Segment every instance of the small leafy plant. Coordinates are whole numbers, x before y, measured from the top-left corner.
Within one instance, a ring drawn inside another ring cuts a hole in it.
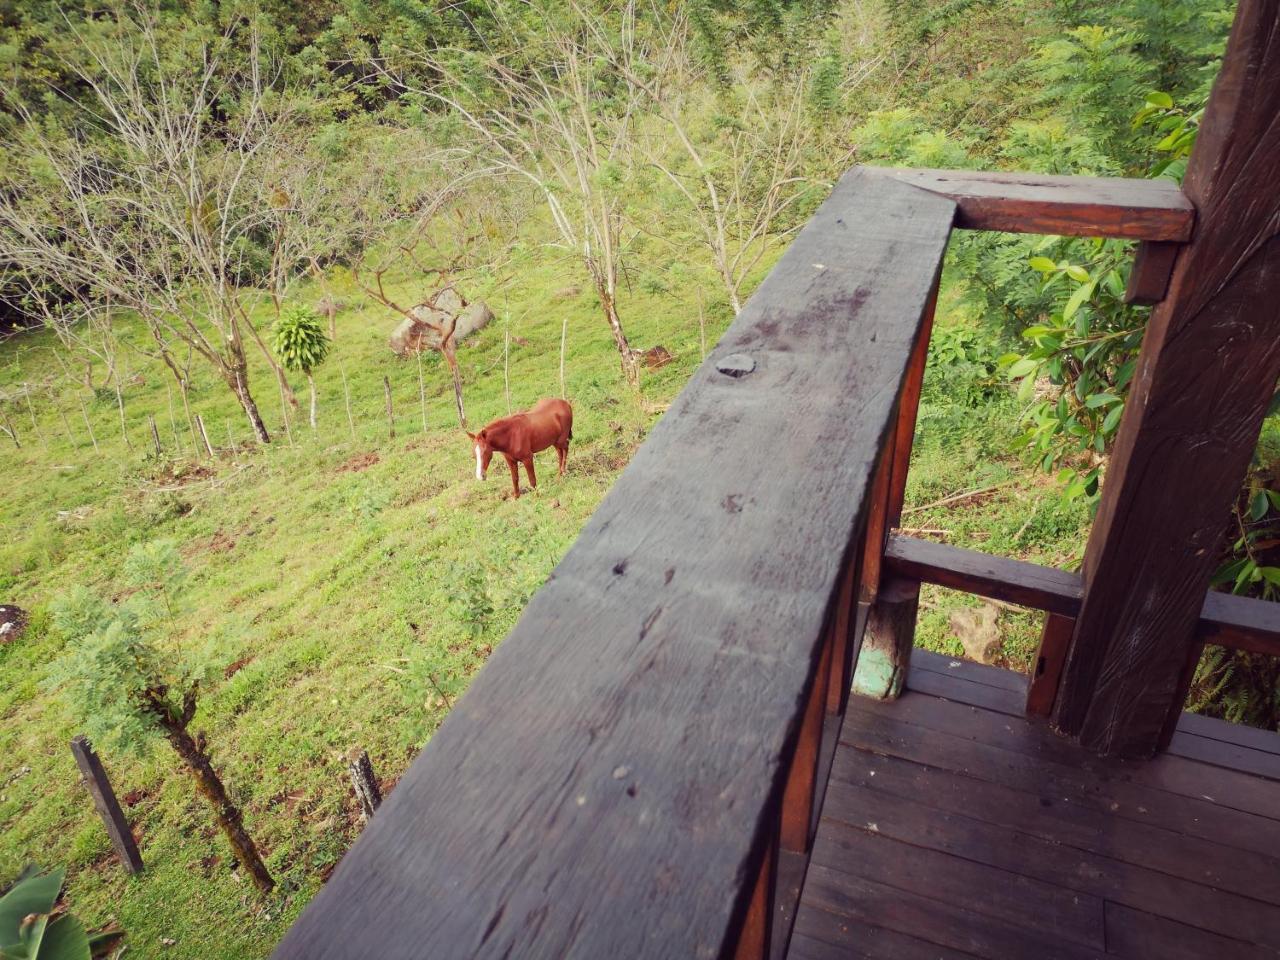
[[[124,936],[123,931],[113,928],[89,934],[80,920],[68,913],[57,911],[56,906],[63,887],[65,872],[61,869],[45,873],[29,867],[0,900],[0,960],[96,960],[110,956]]]
[[[203,733],[191,731],[200,685],[210,671],[212,656],[183,654],[178,642],[174,608],[185,583],[186,572],[174,543],[164,540],[134,546],[124,564],[124,576],[139,592],[123,604],[112,604],[81,585],[53,605],[54,626],[70,641],[70,651],[53,665],[46,685],[59,691],[90,739],[142,754],[162,739],[175,751],[199,792],[210,803],[216,821],[257,888],[265,894],[274,883],[210,758]]]
[[[308,382],[310,395],[309,420],[313,432],[317,426],[317,393],[313,373],[327,358],[332,342],[324,330],[320,315],[315,310],[303,305],[296,305],[283,311],[274,326],[273,350],[287,370],[304,373]]]

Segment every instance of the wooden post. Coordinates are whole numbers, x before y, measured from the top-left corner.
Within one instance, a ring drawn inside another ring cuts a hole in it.
[[[894,445],[892,436],[889,441],[882,449],[873,479],[869,497],[864,544],[860,568],[860,586],[858,600],[863,603],[873,602],[879,589],[884,548],[888,532],[888,518],[890,486],[893,471]]]
[[[85,736],[79,734],[71,740],[71,749],[97,811],[105,826],[113,847],[126,871],[135,875],[143,870],[143,862],[130,828],[99,758]]]
[[[925,309],[919,337],[912,354],[900,397],[893,441],[893,461],[888,493],[887,526],[892,529],[900,524],[905,497],[905,491],[919,407],[938,295],[938,287],[936,283]]]
[[[394,439],[396,435],[391,388],[388,377],[384,375],[384,385],[385,405],[389,431],[389,438]]]
[[[83,419],[90,437],[95,453],[100,452],[99,446],[90,421],[87,409],[82,398],[77,393],[77,401],[81,410]]]
[[[39,440],[42,447],[47,447],[47,441],[41,429],[32,402],[29,384],[23,382],[24,398],[31,418],[33,429]]]
[[[3,411],[4,421],[3,429],[7,433],[17,449],[21,449],[21,443],[15,428],[7,412]]]
[[[65,412],[55,398],[54,405],[60,417],[69,445],[75,446],[74,436],[72,432],[67,418]]]
[[[884,700],[898,698],[905,683],[914,641],[920,586],[919,581],[893,576],[884,582],[872,607],[854,671],[852,690],[858,695]]]
[[[819,760],[832,658],[834,633],[829,629],[820,650],[817,672],[802,721],[798,740],[784,792],[780,830],[780,842],[783,848],[793,852],[804,853],[809,850]]]
[[[420,404],[422,420],[423,432],[428,433],[428,424],[427,405],[425,393],[425,384],[422,367],[421,356],[420,350],[415,353],[419,383]]]
[[[162,447],[158,430],[155,418],[153,414],[148,414],[148,420],[154,448],[155,456],[160,459],[162,453]]]
[[[339,362],[339,368],[343,384],[345,408],[352,440],[357,440],[352,411],[349,387],[344,368]]]
[[[210,458],[214,458],[215,454],[207,434],[206,428],[203,419],[201,415],[197,413],[193,416],[198,429],[199,435],[203,443],[204,448]]]
[[[855,546],[847,563],[842,581],[832,628],[834,642],[827,700],[827,714],[840,714],[844,712],[851,681],[853,652],[856,647],[856,590],[859,579],[858,559],[859,553]],[[855,537],[855,543],[861,541]]]
[[[1048,612],[1042,630],[1042,637],[1028,688],[1025,712],[1032,716],[1048,717],[1052,710],[1075,625],[1074,618]]]
[[[772,938],[773,910],[778,858],[776,835],[768,839],[764,858],[754,883],[748,908],[733,955],[733,960],[769,960]]]
[[[566,399],[567,397],[565,379],[565,359],[567,332],[567,316],[562,319],[562,333],[560,349],[560,357],[559,374],[561,398]]]
[[[1136,305],[1153,305],[1163,299],[1167,291],[1175,261],[1182,244],[1168,241],[1147,241],[1139,244],[1124,297],[1126,302]]]
[[[1198,213],[1193,239],[1178,253],[1166,298],[1152,312],[1084,561],[1085,592],[1053,714],[1056,727],[1105,755],[1148,757],[1168,742],[1184,702],[1195,629],[1231,507],[1237,497],[1280,371],[1280,192],[1276,187],[1276,158],[1280,150],[1280,45],[1276,39],[1280,0],[1241,0],[1220,75],[1214,85],[1183,187]]]
[[[347,754],[348,770],[361,811],[361,823],[367,823],[382,802],[382,795],[367,752],[360,748],[354,748]]]

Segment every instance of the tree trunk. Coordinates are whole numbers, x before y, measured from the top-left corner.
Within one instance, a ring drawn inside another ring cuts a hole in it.
[[[215,818],[231,846],[238,861],[244,868],[259,891],[266,894],[273,888],[274,882],[259,854],[253,841],[244,826],[241,812],[228,797],[224,786],[202,745],[192,737],[186,727],[169,718],[164,722],[166,737],[186,766],[198,790],[212,806]]]
[[[232,368],[229,372],[228,384],[239,401],[246,415],[255,436],[258,442],[264,444],[270,443],[270,437],[253,398],[249,390],[243,369]]]
[[[459,366],[457,361],[454,340],[450,336],[441,347],[441,351],[445,358],[451,372],[455,397],[455,404],[459,422],[463,430],[467,428]]]
[[[274,373],[279,383],[281,391],[292,408],[296,410],[299,406],[297,398],[288,381],[286,372],[276,359],[254,325],[246,315],[243,323],[250,329],[252,336]]]
[[[637,388],[639,384],[639,368],[637,352],[630,345],[620,320],[614,299],[610,293],[601,286],[597,286],[606,320],[612,332],[616,347],[619,353],[624,376],[631,387]]]
[[[307,377],[309,388],[309,421],[313,434],[317,429],[317,391],[313,375],[308,372]]]

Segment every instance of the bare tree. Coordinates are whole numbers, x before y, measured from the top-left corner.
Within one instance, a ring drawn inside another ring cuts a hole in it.
[[[661,70],[629,57],[627,48],[612,50],[611,66],[644,92],[660,121],[655,135],[636,138],[645,160],[661,173],[685,204],[700,242],[710,252],[715,272],[735,315],[741,311],[744,283],[770,248],[799,228],[801,218],[790,215],[805,198],[822,189],[803,174],[815,144],[813,128],[805,116],[806,75],[783,76],[769,84],[744,76],[731,92],[720,92],[690,51],[688,18],[679,11],[669,20],[655,23],[655,45],[662,53]],[[678,149],[673,151],[667,131],[674,134]]]
[[[246,326],[257,339],[248,311],[263,292],[248,283],[250,254],[277,219],[271,187],[264,179],[264,155],[298,119],[276,64],[261,43],[256,27],[238,22],[216,37],[164,24],[141,7],[89,36],[67,21],[78,59],[67,64],[91,95],[84,101],[69,100],[71,119],[62,124],[32,115],[11,91],[4,90],[7,104],[19,119],[8,163],[0,175],[0,261],[28,284],[28,302],[52,324],[66,331],[85,321],[110,326],[114,310],[131,310],[144,322],[161,356],[185,392],[187,384],[174,357],[184,347],[206,361],[235,395],[260,443],[270,439],[251,391],[244,343]]]
[[[522,49],[519,68],[508,65],[510,50],[526,43],[524,35],[508,18],[516,15],[501,4],[490,4],[490,12],[499,29],[489,38],[492,53],[484,55],[446,51],[418,52],[416,56],[441,83],[418,92],[442,104],[475,135],[476,158],[489,175],[521,178],[534,186],[545,201],[561,245],[579,259],[589,277],[614,340],[626,381],[635,386],[639,375],[638,353],[630,344],[618,310],[619,279],[629,217],[623,186],[634,164],[634,134],[645,96],[644,89],[609,67],[610,59],[638,62],[655,58],[645,32],[636,30],[635,2],[628,2],[607,23],[599,14],[575,4],[566,22],[550,19],[540,26],[537,50]],[[485,89],[482,99],[471,94],[477,83]]]

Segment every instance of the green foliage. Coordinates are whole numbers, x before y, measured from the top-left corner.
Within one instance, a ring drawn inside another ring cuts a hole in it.
[[[61,869],[45,873],[29,868],[0,899],[0,960],[93,960],[107,955],[124,936],[119,930],[88,934],[80,920],[68,913],[55,913],[55,908],[62,890],[65,872]]]
[[[286,369],[309,375],[324,362],[331,349],[331,341],[325,332],[321,316],[314,310],[302,304],[284,309],[273,328],[273,351]]]
[[[947,398],[951,404],[972,408],[985,404],[998,395],[1001,389],[998,374],[998,353],[989,335],[978,329],[958,323],[935,327],[930,341],[926,375],[930,390]]]
[[[174,623],[174,603],[185,581],[185,569],[172,541],[135,544],[124,562],[124,575],[137,592],[122,603],[112,604],[85,586],[77,586],[56,600],[52,606],[53,627],[67,640],[69,652],[52,664],[45,685],[60,692],[70,712],[91,741],[142,754],[165,732],[165,721],[191,718],[200,681],[207,675],[209,664],[203,657],[187,658],[177,649],[166,649],[162,644]]]

